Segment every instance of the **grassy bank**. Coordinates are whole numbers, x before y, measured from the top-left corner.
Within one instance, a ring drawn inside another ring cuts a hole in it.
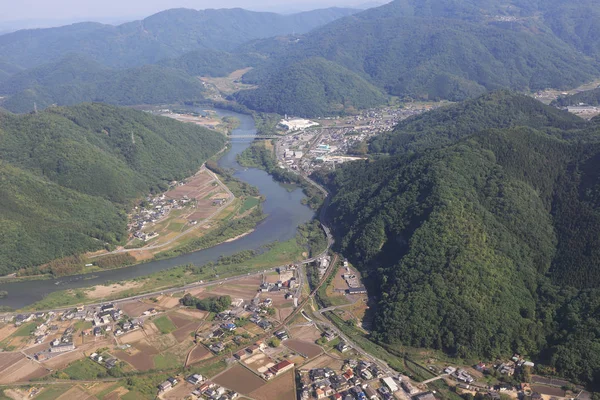
[[[255,272],[260,270],[284,265],[300,261],[306,258],[308,254],[323,250],[318,248],[313,250],[311,246],[317,245],[323,242],[314,238],[320,235],[325,236],[318,224],[309,224],[300,229],[296,237],[286,242],[276,242],[266,246],[266,250],[261,253],[249,250],[225,257],[221,257],[217,262],[210,262],[201,266],[191,265],[179,266],[128,281],[114,282],[107,283],[102,286],[121,286],[128,285],[129,289],[121,291],[112,296],[102,297],[105,302],[173,288],[200,281],[210,281]],[[95,303],[100,300],[88,296],[93,288],[78,289],[53,292],[42,300],[23,309],[29,311],[52,309]]]

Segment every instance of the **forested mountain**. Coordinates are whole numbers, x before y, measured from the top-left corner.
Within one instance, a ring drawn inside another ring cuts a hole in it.
[[[557,373],[572,379],[600,386],[600,359],[596,357],[600,344],[600,334],[596,328],[600,322],[600,231],[600,128],[595,121],[585,122],[563,112],[506,92],[499,92],[458,106],[437,110],[402,124],[393,135],[409,135],[410,141],[388,140],[387,151],[396,155],[373,161],[350,163],[335,171],[328,179],[334,193],[329,214],[343,251],[361,270],[376,293],[380,293],[375,322],[375,339],[392,346],[400,344],[440,349],[452,355],[493,360],[518,352],[556,369]],[[436,135],[443,121],[449,127]]]
[[[161,60],[157,64],[163,66],[182,70],[193,76],[208,76],[217,77],[226,76],[235,71],[241,69],[251,66],[255,66],[265,61],[264,58],[257,54],[249,54],[238,52],[234,53],[230,53],[218,50],[206,49],[189,52],[177,58]]]
[[[12,76],[13,75],[23,70],[20,67],[4,62],[0,59],[0,83],[6,80]]]
[[[548,107],[531,97],[524,95],[512,94],[508,96],[506,91],[497,91],[482,96],[478,98],[444,107],[432,113],[426,113],[400,122],[392,132],[375,137],[370,144],[370,152],[396,154],[436,147],[442,147],[464,137],[469,136],[484,129],[495,128],[508,128],[516,126],[525,126],[551,133],[555,131],[575,129],[587,126],[585,120],[552,107]]]
[[[581,104],[592,106],[596,106],[600,105],[600,88],[595,88],[597,89],[588,90],[577,93],[572,95],[562,96],[552,102],[552,105],[560,107],[575,106]]]
[[[254,110],[301,116],[325,116],[347,111],[354,111],[379,105],[386,101],[386,97],[375,87],[356,74],[336,64],[319,57],[313,57],[280,69],[257,89],[241,91],[234,95],[237,101]]]
[[[578,4],[571,6],[552,1],[554,8],[546,4],[516,0],[461,1],[441,0],[396,0],[389,4],[332,22],[305,35],[292,45],[283,47],[271,42],[276,53],[267,64],[245,75],[244,82],[261,85],[269,84],[270,77],[288,69],[310,57],[322,57],[358,74],[391,95],[419,99],[446,99],[458,101],[478,96],[486,91],[507,88],[522,90],[535,90],[547,88],[570,88],[600,76],[600,69],[592,58],[600,55],[596,48],[600,43],[600,35],[596,35],[600,4],[589,1],[584,2],[591,12],[584,18]],[[290,84],[282,81],[279,86],[282,91]]]
[[[223,136],[210,130],[137,111],[99,104],[84,104],[72,108],[55,107],[39,113],[20,116],[0,113],[0,173],[3,183],[0,190],[0,219],[3,226],[0,243],[0,275],[25,267],[38,265],[56,258],[101,248],[107,243],[118,244],[125,236],[126,218],[124,211],[131,201],[148,192],[166,189],[169,180],[179,180],[194,173],[206,159],[221,149],[225,141]]]
[[[56,62],[47,64],[15,74],[0,84],[0,95],[9,95],[1,104],[3,108],[16,113],[31,112],[35,102],[39,110],[53,104],[62,105],[71,105],[92,101],[120,105],[155,104],[199,100],[203,100],[204,87],[201,82],[181,70],[154,65],[128,69],[112,69],[104,67],[86,56],[71,54]]]
[[[166,58],[174,58],[197,49],[231,50],[242,43],[255,39],[293,33],[304,33],[339,18],[357,12],[351,9],[329,8],[285,16],[273,13],[255,12],[239,9],[213,9],[200,11],[188,9],[173,9],[158,13],[143,20],[126,23],[118,26],[105,25],[96,23],[80,23],[57,28],[29,30],[24,30],[0,36],[0,59],[28,68],[57,60],[72,52],[84,54],[106,66],[117,67],[130,67],[153,63]]]

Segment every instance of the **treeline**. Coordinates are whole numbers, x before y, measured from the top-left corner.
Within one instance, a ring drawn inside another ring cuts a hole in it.
[[[190,307],[195,307],[200,310],[216,313],[224,311],[230,307],[232,301],[230,296],[209,297],[205,299],[199,299],[188,293],[179,300],[180,304]]]
[[[600,274],[597,238],[600,213],[600,183],[597,172],[600,167],[600,133],[595,125],[518,95],[500,92],[474,101],[432,112],[405,122],[383,142],[383,148],[395,156],[347,164],[330,175],[328,184],[334,194],[328,212],[342,252],[361,269],[371,292],[378,296],[373,338],[391,348],[403,345],[439,349],[457,357],[493,360],[519,352],[562,375],[584,383],[599,385],[600,363],[592,350],[600,347],[600,309],[598,301]]]

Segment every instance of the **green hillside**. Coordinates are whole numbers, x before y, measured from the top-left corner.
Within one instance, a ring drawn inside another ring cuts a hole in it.
[[[70,55],[57,62],[48,64],[18,73],[0,84],[0,93],[10,96],[1,103],[3,108],[16,113],[33,112],[35,102],[39,110],[52,105],[71,105],[92,101],[120,105],[155,104],[202,100],[204,88],[201,82],[182,71],[171,68],[151,65],[135,68],[120,70],[106,68],[85,56]]]
[[[309,58],[277,71],[276,75],[270,76],[268,81],[257,89],[238,92],[235,97],[238,102],[254,110],[301,116],[323,116],[377,106],[386,102],[386,98],[381,92],[358,75],[348,70],[322,58]]]
[[[257,65],[263,61],[262,57],[240,53],[230,53],[222,51],[209,49],[191,51],[177,58],[163,60],[157,63],[162,66],[179,69],[193,76],[204,76],[219,77],[226,76],[235,71],[244,68]]]
[[[491,360],[518,352],[556,370],[558,374],[586,383],[600,384],[600,361],[593,352],[583,350],[599,348],[600,298],[599,248],[600,184],[597,173],[600,161],[600,132],[594,123],[586,123],[542,105],[525,102],[522,96],[502,92],[453,108],[434,111],[395,134],[400,135],[411,129],[417,144],[421,130],[430,146],[418,146],[410,153],[403,152],[405,143],[390,145],[389,151],[399,155],[345,165],[330,176],[329,185],[335,194],[328,212],[344,253],[361,269],[374,293],[379,292],[374,339],[391,346],[404,345],[439,349],[455,356]],[[461,135],[440,135],[441,145],[432,133],[443,119],[449,125],[456,120],[457,132],[471,120],[475,127]],[[506,124],[506,114],[512,115],[512,123]]]
[[[561,23],[584,37],[569,37],[557,28],[558,12],[544,5],[522,1],[491,0],[486,2],[439,0],[396,0],[389,4],[338,20],[310,32],[291,45],[268,41],[252,45],[264,54],[272,53],[269,62],[244,76],[244,82],[261,85],[270,84],[271,77],[281,75],[297,62],[312,57],[321,57],[358,74],[390,95],[431,100],[446,99],[456,101],[477,97],[487,91],[508,88],[518,90],[536,90],[548,88],[571,88],[599,77],[600,70],[593,58],[600,55],[591,48],[586,53],[580,43],[600,43],[600,36],[596,38],[594,24],[590,25],[587,34],[579,31],[582,21],[580,14],[565,11],[561,16]],[[595,13],[600,13],[600,5],[588,2]],[[278,85],[281,90],[292,83],[282,82]],[[558,10],[567,6],[556,4]]]
[[[85,104],[68,108],[51,108],[41,113],[25,115],[0,114],[0,155],[3,179],[2,192],[2,214],[3,226],[10,227],[2,232],[3,238],[0,242],[0,273],[4,274],[25,267],[38,265],[56,258],[103,247],[105,243],[114,244],[121,242],[125,234],[125,209],[135,199],[147,193],[166,189],[168,181],[181,179],[194,173],[204,161],[222,148],[225,141],[222,135],[206,129],[137,111],[99,104]],[[37,245],[35,252],[27,250]]]
[[[339,18],[357,12],[350,9],[332,8],[283,16],[278,14],[250,11],[239,9],[210,9],[206,10],[176,9],[166,10],[139,21],[131,22],[116,26],[93,23],[80,23],[56,28],[29,30],[23,30],[0,36],[0,58],[7,62],[30,68],[57,60],[72,52],[84,54],[104,65],[114,67],[131,67],[154,63],[166,58],[175,58],[191,51],[200,49],[231,50],[241,44],[250,40],[292,33],[304,33]]]
[[[443,107],[433,113],[426,113],[400,122],[395,128],[393,132],[377,136],[370,144],[371,151],[375,153],[401,153],[433,147],[440,147],[488,128],[507,128],[517,126],[525,126],[549,132],[559,129],[571,129],[585,127],[586,123],[578,117],[552,107],[548,107],[528,96],[524,95],[510,94],[506,91],[498,91],[487,94],[475,99]]]

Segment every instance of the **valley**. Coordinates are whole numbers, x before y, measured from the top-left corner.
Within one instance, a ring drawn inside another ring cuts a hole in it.
[[[343,400],[597,400],[600,395],[600,72],[600,7],[596,1],[522,0],[395,0],[360,10],[336,7],[283,15],[239,9],[172,9],[120,25],[85,23],[0,34],[0,400],[40,399]]]

